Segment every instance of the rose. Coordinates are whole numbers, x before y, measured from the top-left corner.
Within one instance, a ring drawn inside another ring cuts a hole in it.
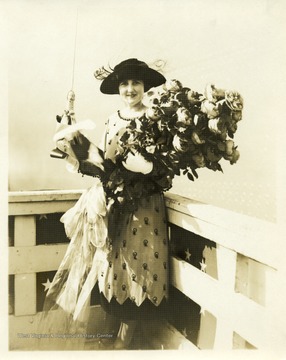
[[[191,139],[194,144],[196,145],[200,145],[205,143],[205,140],[202,140],[199,136],[197,132],[193,131],[192,136],[191,134]]]
[[[188,140],[180,137],[177,135],[175,135],[172,143],[175,150],[179,152],[186,152],[189,148]]]
[[[221,132],[219,128],[220,118],[215,118],[208,121],[208,126],[210,131],[216,134],[220,134]]]
[[[187,109],[183,107],[182,107],[178,109],[176,113],[177,115],[177,121],[182,123],[186,125],[190,125],[192,120],[190,111]]]
[[[177,111],[178,107],[178,102],[172,99],[170,99],[166,102],[162,103],[160,108],[164,115],[169,116],[171,116]]]
[[[157,105],[156,107],[148,108],[146,111],[146,115],[147,119],[154,121],[158,121],[160,118],[159,111],[160,113],[160,109]]]
[[[199,93],[192,90],[189,90],[187,93],[187,97],[188,101],[192,104],[197,104],[201,101],[200,100],[201,95]]]
[[[225,97],[226,103],[231,110],[236,111],[241,111],[243,108],[243,99],[239,93],[235,91],[226,91],[225,93]]]
[[[207,100],[204,100],[201,104],[201,111],[206,114],[209,119],[211,119],[215,118],[219,115],[219,111],[216,105],[216,104],[213,103]]]
[[[220,154],[216,154],[209,146],[207,149],[207,159],[212,162],[218,162],[222,157],[222,155]]]
[[[155,106],[153,105],[158,105],[160,101],[160,94],[158,90],[156,92],[152,90],[153,91],[148,91],[145,100],[146,105],[150,107]]]
[[[233,123],[229,124],[228,129],[230,132],[235,133],[237,129],[237,123],[235,122],[231,122]]]
[[[207,100],[211,102],[216,102],[219,100],[223,99],[225,96],[225,90],[221,89],[217,89],[214,84],[208,84],[205,89],[205,95]]]
[[[167,80],[164,86],[164,88],[168,91],[172,92],[176,92],[180,90],[181,88],[182,90],[182,86],[181,82],[175,79],[171,79],[173,80]]]
[[[203,154],[200,153],[200,154],[193,155],[192,158],[192,159],[199,168],[205,167],[205,159],[203,155]]]
[[[242,120],[242,111],[232,111],[231,114],[231,116],[234,121],[238,121]]]
[[[232,153],[230,154],[232,155],[226,155],[223,157],[227,160],[229,160],[231,165],[235,164],[238,160],[240,156],[240,154],[238,150],[236,149],[234,149]]]
[[[225,145],[226,148],[225,149],[227,155],[232,155],[234,148],[234,141],[232,140],[226,140]]]

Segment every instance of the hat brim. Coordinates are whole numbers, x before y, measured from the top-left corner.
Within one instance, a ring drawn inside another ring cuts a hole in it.
[[[100,87],[100,91],[105,94],[119,94],[119,85],[122,80],[134,80],[134,79],[143,81],[144,85],[144,92],[148,91],[150,88],[159,86],[165,83],[166,81],[165,77],[157,71],[148,67],[148,68],[130,65],[123,69],[118,72],[114,72],[108,75],[102,82]]]

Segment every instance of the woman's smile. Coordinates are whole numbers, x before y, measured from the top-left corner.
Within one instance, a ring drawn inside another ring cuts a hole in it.
[[[141,105],[142,100],[144,95],[144,84],[142,81],[138,80],[125,80],[119,83],[119,93],[121,97],[125,103],[129,108],[133,108]]]

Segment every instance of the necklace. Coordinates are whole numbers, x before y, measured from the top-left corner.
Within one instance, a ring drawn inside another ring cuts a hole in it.
[[[139,116],[135,116],[130,118],[123,117],[120,112],[120,110],[117,111],[117,112],[120,119],[121,119],[125,121],[130,121],[142,118],[144,115],[144,114]]]

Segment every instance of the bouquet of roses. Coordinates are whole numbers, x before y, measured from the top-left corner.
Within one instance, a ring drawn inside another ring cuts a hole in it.
[[[149,101],[149,106],[144,116],[139,119],[132,120],[119,140],[119,147],[115,162],[108,159],[102,159],[100,167],[94,165],[89,158],[81,159],[79,171],[85,174],[100,177],[107,197],[119,206],[123,204],[125,209],[135,209],[138,199],[156,192],[162,192],[170,189],[175,175],[185,174],[191,182],[198,177],[197,169],[205,167],[213,171],[222,171],[220,161],[225,160],[233,164],[239,159],[239,152],[233,140],[237,127],[238,122],[242,119],[243,99],[238,92],[220,89],[212,84],[206,86],[204,95],[182,85],[178,80],[170,80],[158,90],[148,91]],[[129,152],[138,152],[148,161],[153,162],[153,170],[146,175],[129,171],[121,164],[127,159]]]
[[[114,167],[109,180],[106,184],[107,189],[112,190],[113,198],[120,202],[131,202],[154,191],[165,191],[171,188],[173,177],[182,173],[187,176],[189,180],[194,181],[198,176],[196,169],[205,167],[214,171],[223,171],[219,161],[223,159],[233,164],[239,159],[239,152],[233,141],[234,134],[237,129],[237,123],[242,119],[243,99],[238,92],[219,89],[212,85],[207,85],[203,95],[184,86],[177,80],[172,80],[166,83],[158,92],[148,91],[150,105],[145,114],[142,118],[131,121],[125,132],[120,139],[119,143],[120,147],[117,157],[119,163],[125,160],[130,151],[137,151],[147,160],[153,162],[153,171],[148,175],[142,176],[129,172],[121,166]]]

